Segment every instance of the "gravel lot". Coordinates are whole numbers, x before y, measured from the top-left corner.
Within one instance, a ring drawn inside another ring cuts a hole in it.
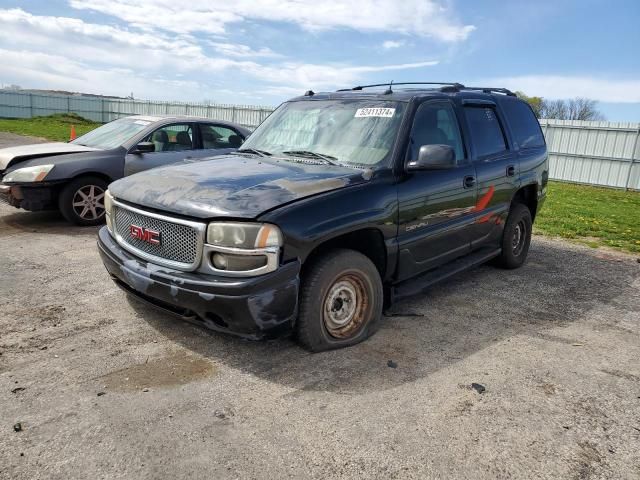
[[[68,227],[56,213],[26,213],[0,204],[0,478],[216,478],[640,478],[640,265],[635,256],[590,249],[550,239],[534,238],[528,264],[517,272],[481,267],[396,306],[377,335],[365,343],[348,349],[311,356],[287,339],[260,344],[208,332],[166,316],[128,299],[108,278],[95,247],[96,228]],[[471,388],[473,381],[487,387],[482,394]],[[13,431],[19,421],[23,431]]]

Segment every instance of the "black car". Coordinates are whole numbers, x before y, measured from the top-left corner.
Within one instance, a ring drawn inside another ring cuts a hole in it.
[[[156,169],[113,183],[107,195],[107,226],[99,231],[99,250],[109,274],[118,285],[139,299],[211,328],[257,338],[293,330],[301,344],[314,352],[358,343],[376,331],[384,308],[398,298],[418,293],[437,281],[490,260],[506,268],[520,267],[527,257],[533,222],[545,198],[548,175],[548,159],[544,136],[530,107],[505,88],[468,88],[456,83],[433,87],[356,88],[331,93],[307,94],[281,105],[234,154],[209,162]]]
[[[96,225],[104,222],[104,194],[108,184],[112,181],[137,172],[186,160],[193,160],[228,153],[238,148],[250,133],[246,128],[232,123],[202,118],[180,116],[130,116],[110,122],[68,143],[57,142],[13,147],[0,150],[0,199],[16,207],[32,211],[50,209],[59,209],[68,221],[80,225]]]

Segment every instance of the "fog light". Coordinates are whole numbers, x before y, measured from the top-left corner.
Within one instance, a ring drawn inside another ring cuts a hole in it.
[[[218,270],[223,270],[237,272],[249,271],[258,269],[267,265],[267,257],[264,255],[247,255],[227,254],[217,253],[217,252],[212,255],[211,260],[214,267]]]
[[[213,264],[217,270],[226,270],[227,268],[227,259],[225,255],[219,253],[215,253],[212,257]]]

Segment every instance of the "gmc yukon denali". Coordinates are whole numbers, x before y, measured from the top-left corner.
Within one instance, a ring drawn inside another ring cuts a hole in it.
[[[444,84],[413,83],[407,84],[361,86],[329,93],[308,92],[283,104],[257,128],[237,152],[201,162],[158,168],[114,182],[105,196],[106,224],[99,232],[99,250],[110,276],[121,288],[143,301],[207,327],[252,338],[270,337],[292,331],[301,345],[314,352],[351,345],[366,339],[378,328],[384,308],[400,297],[417,294],[437,281],[491,260],[504,268],[520,268],[528,255],[533,221],[545,198],[548,173],[548,155],[542,131],[530,107],[505,88],[469,88],[457,83]]]

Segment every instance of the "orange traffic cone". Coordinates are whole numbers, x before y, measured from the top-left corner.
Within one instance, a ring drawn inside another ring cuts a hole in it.
[[[74,125],[71,125],[70,140],[71,141],[76,139],[77,138],[76,134],[75,127]]]

